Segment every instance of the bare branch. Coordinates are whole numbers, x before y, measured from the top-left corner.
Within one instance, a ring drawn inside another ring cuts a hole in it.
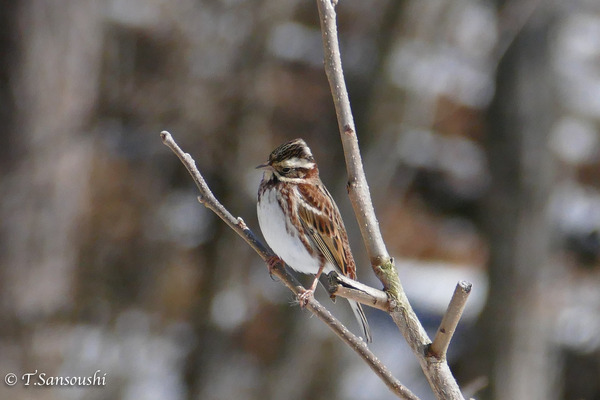
[[[347,168],[349,196],[353,206],[372,266],[378,266],[388,262],[390,258],[381,234],[372,203],[363,167],[350,104],[343,73],[339,48],[337,30],[335,9],[330,0],[317,0],[319,10],[324,49],[325,69],[333,96]]]
[[[194,159],[180,148],[174,140],[169,132],[163,131],[160,135],[163,143],[173,151],[184,165],[192,177],[198,188],[200,195],[197,200],[218,215],[223,221],[239,235],[266,261],[275,255],[269,248],[262,244],[241,218],[235,218],[215,197],[197,168]],[[420,400],[411,391],[400,383],[369,349],[364,341],[353,334],[312,296],[305,307],[322,321],[341,339],[353,349],[382,380],[390,390],[402,399],[413,400]],[[300,283],[279,264],[272,268],[271,272],[293,292],[297,295],[304,290]]]
[[[439,359],[445,359],[448,347],[462,314],[472,287],[472,283],[465,281],[460,281],[457,285],[446,312],[438,329],[437,333],[429,351],[431,355]]]
[[[333,97],[348,173],[348,192],[374,272],[382,283],[394,306],[390,313],[392,318],[407,341],[420,363],[422,369],[433,391],[438,399],[464,399],[456,382],[445,360],[441,360],[425,354],[431,342],[408,301],[399,279],[393,260],[389,255],[382,237],[372,203],[369,189],[364,172],[354,123],[342,68],[337,31],[335,4],[328,0],[317,0],[324,48],[325,70]]]
[[[354,300],[360,303],[388,312],[392,309],[388,295],[383,291],[371,287],[351,279],[334,271],[328,274],[329,282],[329,294],[332,296],[340,296],[345,298]]]

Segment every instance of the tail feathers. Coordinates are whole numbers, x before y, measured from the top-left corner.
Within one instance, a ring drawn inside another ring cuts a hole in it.
[[[369,343],[372,342],[372,338],[370,328],[367,320],[361,305],[355,301],[347,299],[351,308],[357,320],[363,331],[364,338],[368,344]]]

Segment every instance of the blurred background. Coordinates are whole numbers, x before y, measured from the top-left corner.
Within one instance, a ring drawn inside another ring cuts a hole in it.
[[[230,229],[196,201],[196,187],[179,161],[160,141],[159,131],[169,130],[184,150],[191,153],[217,197],[259,235],[254,206],[261,172],[255,169],[279,143],[301,136],[309,143],[347,224],[361,282],[380,287],[369,266],[345,190],[346,174],[332,101],[322,62],[322,44],[315,1],[295,0],[66,0],[58,1],[0,0],[0,309],[0,375],[42,372],[50,376],[89,376],[99,369],[107,381],[103,387],[51,388],[0,385],[0,399],[290,399],[392,399],[392,395],[367,367],[315,318],[295,305],[291,293],[268,275],[265,264]],[[416,311],[432,337],[458,280],[471,280],[474,289],[450,351],[449,362],[465,394],[480,399],[600,399],[600,156],[600,3],[592,0],[555,1],[531,0],[341,0],[337,7],[344,67],[367,175],[383,234]],[[411,390],[424,400],[434,398],[413,355],[386,313],[366,309],[375,339],[371,348]],[[331,303],[322,289],[317,295],[352,331],[359,331],[345,302]]]

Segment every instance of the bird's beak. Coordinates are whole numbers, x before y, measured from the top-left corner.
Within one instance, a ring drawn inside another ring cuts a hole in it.
[[[271,164],[266,163],[264,164],[259,165],[255,168],[258,169],[263,169],[272,167],[269,165]]]

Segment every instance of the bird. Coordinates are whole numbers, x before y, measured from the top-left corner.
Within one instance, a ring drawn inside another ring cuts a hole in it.
[[[305,274],[314,274],[315,278],[309,289],[305,289],[298,297],[301,306],[307,305],[309,298],[313,295],[322,273],[338,272],[356,281],[356,265],[350,249],[347,232],[337,205],[320,178],[317,164],[309,147],[303,139],[294,139],[279,146],[270,153],[267,162],[255,168],[265,170],[258,190],[257,213],[260,228],[266,241],[277,256],[268,260],[269,268],[283,261],[295,271]],[[356,301],[348,299],[351,308],[362,329],[364,339],[368,342],[372,341],[371,331],[363,309]]]

